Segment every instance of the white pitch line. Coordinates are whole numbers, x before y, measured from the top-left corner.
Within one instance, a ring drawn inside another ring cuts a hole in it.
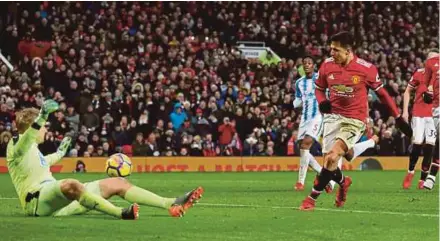
[[[437,214],[413,213],[400,212],[380,211],[359,210],[341,209],[315,208],[315,210],[320,211],[338,212],[349,213],[353,213],[376,214],[384,214],[393,215],[408,216],[431,217],[437,218],[440,216]],[[197,206],[223,207],[238,208],[257,208],[280,209],[289,209],[298,210],[298,207],[290,206],[271,206],[257,205],[235,204],[231,204],[209,203],[197,203]],[[0,200],[18,200],[18,198],[8,197],[0,197]],[[126,202],[128,201],[122,200],[109,200],[112,202]]]
[[[315,210],[322,211],[338,212],[351,213],[377,214],[399,215],[402,216],[412,216],[429,217],[433,217],[438,218],[439,216],[438,214],[434,214],[414,213],[399,212],[381,211],[358,210],[342,209],[337,209],[319,208],[315,208]],[[231,204],[227,204],[205,203],[199,203],[197,204],[201,206],[222,207],[228,207],[235,208],[233,207],[242,208],[257,208],[280,209],[292,209],[296,210],[300,209],[298,207],[288,206],[273,206],[253,205]]]

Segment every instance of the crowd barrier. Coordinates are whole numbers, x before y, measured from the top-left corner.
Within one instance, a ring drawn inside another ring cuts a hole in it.
[[[133,172],[137,173],[166,172],[267,172],[290,171],[297,171],[299,167],[299,157],[132,157]],[[408,166],[408,157],[376,157],[359,157],[352,162],[344,161],[343,170],[406,170]],[[80,160],[85,163],[87,172],[104,172],[106,158],[97,157],[93,158],[66,158],[51,167],[52,172],[57,173],[71,173],[75,168],[77,161]],[[4,173],[8,172],[6,161],[4,158],[0,160],[0,173]],[[318,156],[317,160],[322,164],[323,158]],[[421,159],[415,169],[420,170]]]

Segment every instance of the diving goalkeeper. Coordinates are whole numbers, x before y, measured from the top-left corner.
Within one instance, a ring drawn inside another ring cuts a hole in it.
[[[45,156],[38,150],[38,144],[42,142],[47,131],[44,125],[49,115],[60,108],[54,100],[46,100],[40,111],[34,108],[26,108],[16,113],[16,123],[18,134],[12,138],[7,147],[7,164],[13,183],[18,194],[21,205],[26,215],[31,216],[64,216],[84,213],[90,210],[96,210],[120,219],[137,219],[139,215],[139,204],[168,209],[171,216],[180,217],[202,196],[203,188],[199,187],[177,198],[165,198],[133,185],[123,178],[109,178],[83,184],[77,180],[73,179],[56,180],[50,171],[50,166],[56,163],[62,159],[70,146],[71,138],[66,136],[62,141],[56,153]],[[132,203],[128,208],[117,207],[105,199],[117,195]]]

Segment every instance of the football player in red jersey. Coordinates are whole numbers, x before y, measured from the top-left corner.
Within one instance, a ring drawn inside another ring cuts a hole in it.
[[[382,83],[378,75],[377,68],[372,64],[354,55],[353,50],[353,38],[349,32],[341,32],[330,37],[330,45],[332,58],[328,58],[320,67],[317,80],[315,83],[316,87],[315,92],[320,111],[324,114],[324,127],[323,142],[324,166],[321,171],[310,195],[305,198],[299,210],[313,210],[315,207],[315,202],[318,197],[330,180],[334,180],[340,186],[337,192],[335,206],[342,207],[345,203],[348,190],[352,182],[350,177],[344,177],[341,171],[337,166],[338,160],[348,152],[360,138],[366,127],[365,123],[368,117],[368,89],[370,88],[374,90],[383,104],[385,104],[389,107],[390,113],[395,119],[396,126],[402,130],[407,136],[412,137],[412,130],[408,123],[403,120],[399,113],[398,109],[393,100],[384,88]],[[326,89],[330,89],[330,100],[326,96]]]
[[[439,58],[440,58],[438,49],[432,49],[429,53],[426,61],[425,68],[425,82],[427,85],[427,91],[423,94],[423,98],[426,103],[433,103],[432,114],[436,131],[438,135],[439,129],[439,117],[440,113],[439,100],[439,76],[440,72],[439,67]],[[433,160],[431,164],[431,169],[429,174],[426,179],[424,184],[424,188],[431,190],[434,186],[436,177],[439,167],[439,139],[437,138],[436,140]]]
[[[423,152],[424,156],[422,164],[422,170],[420,179],[417,188],[423,190],[424,182],[429,172],[434,147],[436,139],[436,132],[432,115],[432,104],[428,104],[423,101],[423,93],[426,89],[424,83],[424,75],[425,69],[422,68],[415,71],[403,95],[403,110],[402,117],[408,122],[409,113],[408,108],[411,96],[411,92],[415,91],[416,93],[412,110],[412,118],[411,122],[413,131],[412,149],[410,154],[408,171],[405,177],[402,185],[404,189],[409,189],[414,175],[414,169],[423,148]],[[424,141],[426,145],[422,146]]]

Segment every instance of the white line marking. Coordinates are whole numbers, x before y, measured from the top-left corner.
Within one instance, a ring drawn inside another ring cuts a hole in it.
[[[315,210],[320,211],[338,212],[351,213],[377,214],[384,214],[393,215],[408,216],[431,217],[439,218],[438,214],[413,213],[400,212],[380,211],[359,210],[341,209],[315,208]],[[197,203],[197,206],[221,207],[240,208],[257,208],[280,209],[289,209],[298,210],[298,207],[290,206],[271,206],[257,205],[235,204],[231,204],[209,203]],[[18,200],[18,198],[8,197],[0,197],[0,200]],[[125,200],[110,200],[111,202],[122,203],[128,202]]]
[[[438,214],[434,214],[414,213],[399,212],[381,211],[358,210],[342,209],[337,209],[319,208],[315,208],[315,210],[320,211],[340,212],[351,213],[377,214],[399,215],[402,216],[410,216],[429,217],[433,217],[438,218],[439,216]],[[258,208],[281,209],[292,209],[296,210],[300,209],[298,207],[288,206],[273,206],[253,205],[231,204],[227,204],[205,203],[198,203],[197,205],[203,206],[218,207],[229,207],[234,208],[232,207],[245,208]]]

